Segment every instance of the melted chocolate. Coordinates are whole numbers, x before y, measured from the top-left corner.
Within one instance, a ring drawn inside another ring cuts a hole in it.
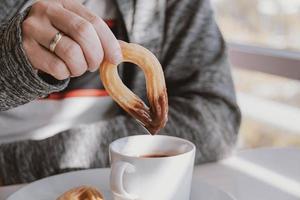
[[[128,112],[137,120],[153,135],[157,134],[158,133],[160,129],[164,127],[167,121],[168,109],[168,100],[167,96],[166,89],[165,89],[158,98],[151,101],[150,102],[150,108],[140,100],[136,102],[133,108],[127,108]]]
[[[151,154],[147,155],[139,156],[142,158],[160,158],[165,157],[169,157],[172,155],[164,154]]]

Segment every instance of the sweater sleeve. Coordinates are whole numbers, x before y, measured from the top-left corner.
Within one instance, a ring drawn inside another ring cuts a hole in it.
[[[162,53],[162,65],[164,69],[168,90],[170,107],[169,122],[164,131],[169,135],[173,135],[190,140],[197,146],[196,163],[200,163],[218,160],[229,154],[234,147],[236,142],[241,116],[236,100],[234,88],[229,64],[226,51],[226,46],[218,27],[215,22],[211,6],[209,0],[168,0],[165,28],[165,37]]]
[[[23,12],[16,15],[10,20],[7,22],[0,24],[0,87],[0,111],[4,111],[27,103],[37,98],[42,97],[52,92],[59,91],[66,87],[68,80],[58,81],[59,80],[49,83],[45,82],[33,69],[26,55],[22,45],[22,32],[21,25],[29,9],[28,9]]]

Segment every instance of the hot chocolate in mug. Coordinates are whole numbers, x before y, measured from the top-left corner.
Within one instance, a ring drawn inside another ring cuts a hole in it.
[[[119,139],[111,143],[109,148],[110,156],[111,168],[110,185],[114,200],[189,200],[190,198],[191,185],[195,155],[195,145],[188,141],[180,138],[168,136],[158,135],[153,136],[149,135],[140,135],[136,136],[131,136]]]

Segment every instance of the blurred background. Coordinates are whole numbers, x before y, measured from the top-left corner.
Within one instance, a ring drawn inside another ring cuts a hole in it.
[[[296,146],[300,147],[300,19],[300,0],[212,0],[212,4],[215,10],[216,19],[225,38],[228,42],[230,60],[233,66],[233,74],[236,87],[238,100],[243,114],[243,119],[240,133],[239,144],[239,148],[253,148],[267,146]]]

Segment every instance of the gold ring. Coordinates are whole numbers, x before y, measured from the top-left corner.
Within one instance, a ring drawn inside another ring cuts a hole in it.
[[[61,32],[57,32],[53,38],[50,43],[50,47],[49,48],[51,52],[54,52],[57,45],[61,39],[62,37],[62,33]]]

